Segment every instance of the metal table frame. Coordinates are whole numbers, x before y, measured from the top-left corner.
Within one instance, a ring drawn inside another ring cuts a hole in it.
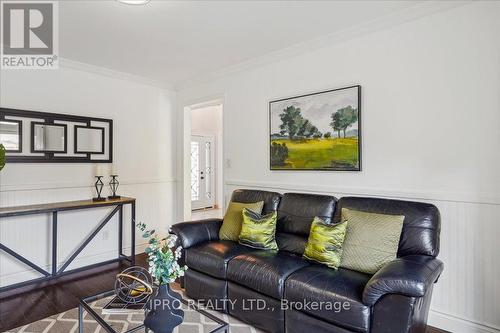
[[[117,333],[106,321],[106,320],[95,311],[92,308],[89,303],[96,301],[109,296],[115,295],[115,291],[113,290],[85,298],[82,298],[80,301],[78,311],[79,333],[83,333],[84,329],[83,312],[87,311],[90,316],[108,333]],[[188,306],[196,311],[202,315],[212,320],[221,326],[213,330],[209,333],[227,333],[229,328],[229,324],[204,310],[201,309],[193,305],[189,305],[189,304],[186,300],[182,298],[181,301],[184,305]],[[130,329],[124,333],[130,333],[138,331],[138,330],[145,329],[145,333],[150,331],[144,327],[144,324],[142,324],[137,327]]]
[[[33,284],[51,280],[67,274],[73,273],[124,260],[129,262],[132,266],[135,265],[135,224],[136,204],[134,198],[123,197],[121,199],[90,203],[90,201],[80,201],[52,204],[28,206],[15,207],[11,208],[7,207],[0,210],[0,218],[48,213],[52,213],[52,267],[51,272],[47,271],[0,242],[0,250],[5,252],[19,261],[35,270],[43,275],[42,277],[6,286],[0,288],[0,292]],[[105,207],[107,206],[116,206],[99,224],[76,250],[72,254],[58,270],[57,262],[57,240],[58,212],[65,211],[80,210]],[[81,252],[113,217],[118,213],[119,232],[118,243],[118,257],[110,260],[66,271],[67,268]],[[123,255],[123,209],[126,204],[131,204],[131,256]]]

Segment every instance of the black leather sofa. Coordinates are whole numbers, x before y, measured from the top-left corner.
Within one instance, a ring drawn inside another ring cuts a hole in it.
[[[374,198],[344,197],[339,200],[332,196],[291,193],[281,194],[272,192],[249,190],[236,190],[231,197],[234,202],[250,202],[265,201],[263,213],[278,210],[277,240],[280,251],[265,251],[253,249],[234,242],[219,240],[218,235],[222,220],[216,219],[178,223],[171,230],[178,235],[185,252],[184,259],[189,269],[186,273],[184,284],[187,295],[192,298],[216,304],[228,313],[265,331],[297,333],[312,332],[318,333],[329,332],[365,332],[382,333],[425,332],[433,286],[443,269],[443,263],[436,258],[439,250],[440,217],[438,209],[432,204]],[[334,270],[302,258],[312,220],[316,216],[333,223],[339,222],[341,207],[377,213],[404,215],[405,217],[397,258],[372,275],[344,269]],[[338,305],[349,303],[348,310],[344,307],[338,312]],[[283,305],[293,305],[284,311]]]

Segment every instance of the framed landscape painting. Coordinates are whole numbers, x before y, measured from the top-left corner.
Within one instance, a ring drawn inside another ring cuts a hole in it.
[[[271,170],[311,170],[334,171],[361,171],[361,121],[360,117],[361,103],[361,86],[351,86],[343,88],[283,99],[269,102],[270,122],[270,162]]]

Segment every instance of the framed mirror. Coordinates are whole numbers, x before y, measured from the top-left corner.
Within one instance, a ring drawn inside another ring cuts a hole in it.
[[[113,120],[109,119],[76,115],[4,108],[0,107],[0,141],[6,148],[6,163],[113,163]]]
[[[51,124],[35,122],[31,122],[31,153],[39,153],[67,153],[67,126],[64,124]]]
[[[0,144],[3,144],[7,152],[22,152],[22,120],[15,120],[5,119],[0,121]]]
[[[104,154],[105,148],[105,139],[104,128],[100,127],[80,126],[74,126],[74,153],[100,154]]]

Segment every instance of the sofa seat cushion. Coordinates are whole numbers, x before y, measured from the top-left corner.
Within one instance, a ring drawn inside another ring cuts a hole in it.
[[[309,265],[307,261],[298,256],[286,253],[274,251],[258,251],[256,252],[239,255],[231,260],[228,265],[227,278],[231,281],[266,295],[278,299],[283,298],[285,281],[292,273],[300,269]]]
[[[258,251],[256,250],[239,244],[235,242],[222,240],[223,241],[215,241],[192,247],[185,250],[185,262],[188,267],[211,276],[222,279],[226,279],[228,262],[233,258],[242,254]]]
[[[297,271],[287,279],[285,287],[285,298],[291,307],[323,320],[348,329],[366,333],[369,329],[370,319],[370,307],[362,304],[362,296],[364,288],[371,276],[369,275],[341,268],[336,270],[320,265],[315,264]],[[319,306],[315,309],[313,305]]]

